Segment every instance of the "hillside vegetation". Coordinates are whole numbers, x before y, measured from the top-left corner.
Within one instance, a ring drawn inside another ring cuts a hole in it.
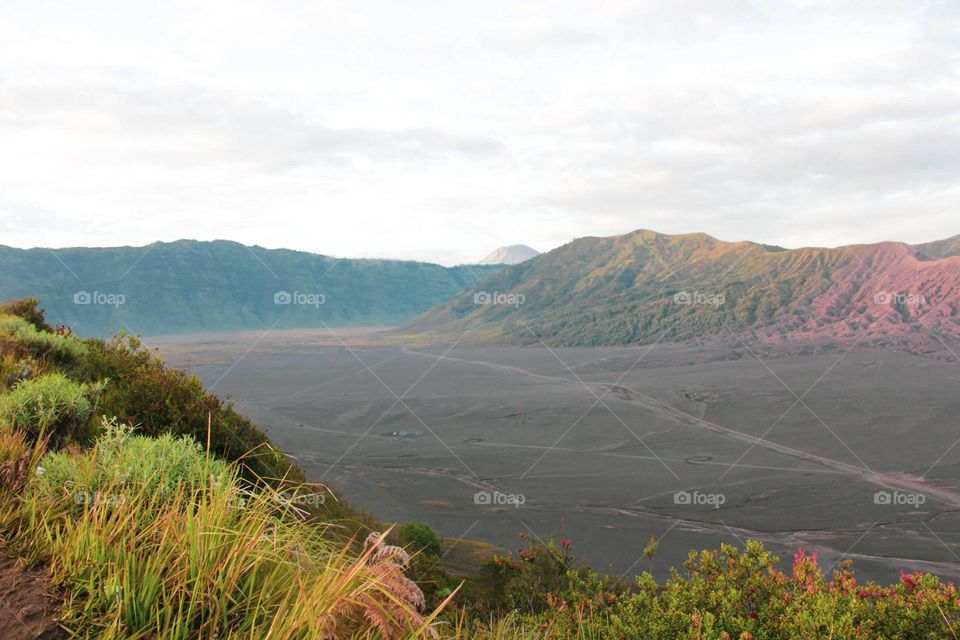
[[[960,256],[960,234],[947,239],[915,245],[915,249],[921,254],[933,258],[942,258],[954,256]]]
[[[39,249],[26,250],[0,246],[0,299],[32,296],[39,299],[52,323],[66,325],[83,336],[103,336],[122,330],[148,335],[209,331],[254,330],[333,326],[386,326],[405,322],[484,277],[496,272],[501,266],[481,265],[450,267],[412,261],[343,259],[297,251],[264,249],[226,241],[202,242],[184,240],[138,247]]]
[[[831,249],[813,248],[789,250],[746,242],[726,243],[703,234],[670,236],[644,230],[617,237],[579,239],[527,262],[509,267],[426,313],[404,329],[409,332],[459,336],[469,329],[474,336],[507,342],[578,346],[614,345],[697,339],[730,332],[749,332],[767,341],[841,341],[866,337],[868,341],[912,344],[935,330],[956,335],[960,326],[960,256],[936,259],[898,242]],[[930,245],[929,251],[947,253],[947,241]]]
[[[808,640],[812,639],[919,640],[958,638],[960,596],[955,587],[925,573],[904,573],[896,585],[859,584],[848,561],[824,574],[815,557],[799,550],[786,570],[757,542],[695,553],[662,584],[646,572],[634,579],[604,577],[576,563],[572,540],[536,542],[523,537],[520,549],[494,557],[463,585],[442,569],[443,554],[452,548],[425,525],[409,522],[387,533],[372,519],[339,502],[330,488],[309,484],[251,423],[205,391],[195,379],[168,369],[130,337],[84,341],[65,331],[52,331],[33,300],[0,306],[0,551],[41,569],[56,589],[59,625],[76,638],[169,638],[398,639],[402,638],[708,640]],[[652,537],[645,550],[649,559],[656,553],[658,541]]]

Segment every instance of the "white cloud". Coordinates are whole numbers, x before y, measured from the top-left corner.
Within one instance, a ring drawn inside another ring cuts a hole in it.
[[[142,244],[185,237],[220,238],[341,255],[415,258],[451,263],[479,258],[499,244],[525,243],[544,250],[577,236],[622,233],[642,226],[669,232],[705,231],[726,239],[749,239],[776,244],[837,244],[888,239],[919,241],[956,234],[958,150],[958,16],[955,3],[702,0],[628,2],[426,3],[237,0],[182,2],[161,4],[8,2],[0,13],[0,243],[26,246]]]

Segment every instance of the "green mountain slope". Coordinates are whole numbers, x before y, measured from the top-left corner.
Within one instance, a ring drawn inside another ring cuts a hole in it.
[[[768,339],[837,339],[869,333],[878,337],[906,338],[923,328],[957,332],[960,303],[960,257],[933,261],[900,243],[789,250],[746,242],[726,243],[703,234],[670,236],[642,230],[621,236],[579,239],[523,264],[510,267],[425,314],[404,329],[410,332],[457,336],[469,329],[474,337],[495,341],[580,346],[606,345],[689,340],[717,332],[754,330]]]
[[[42,249],[26,250],[0,246],[0,300],[34,295],[46,309],[49,321],[70,326],[80,335],[102,335],[121,329],[150,335],[187,332],[358,325],[363,326],[390,325],[405,322],[482,278],[498,271],[500,266],[445,267],[432,264],[406,261],[341,259],[291,250],[271,250],[225,241],[181,241],[137,247]]]
[[[919,253],[932,258],[942,258],[954,256],[960,256],[960,234],[949,238],[937,241],[915,245],[913,246]]]

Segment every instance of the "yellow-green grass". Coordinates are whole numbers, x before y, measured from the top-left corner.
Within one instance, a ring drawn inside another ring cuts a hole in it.
[[[206,455],[201,447],[186,439],[156,440],[134,436],[115,426],[86,454],[52,453],[43,458],[19,496],[0,488],[0,525],[11,544],[29,559],[47,562],[55,582],[65,594],[61,623],[80,637],[119,638],[401,638],[426,636],[435,616],[418,611],[420,592],[402,573],[404,558],[384,553],[383,544],[370,544],[360,556],[331,542],[322,527],[302,521],[295,507],[269,490],[244,490],[233,468]],[[136,469],[137,455],[150,472]]]

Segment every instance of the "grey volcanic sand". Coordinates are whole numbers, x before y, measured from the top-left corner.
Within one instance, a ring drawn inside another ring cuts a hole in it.
[[[562,349],[497,347],[407,348],[323,339],[302,331],[267,337],[245,334],[150,340],[171,363],[188,367],[254,421],[315,480],[335,485],[349,501],[387,521],[424,520],[446,536],[475,539],[511,548],[519,545],[518,534],[571,538],[578,558],[611,573],[650,571],[661,577],[684,561],[688,551],[758,538],[786,560],[800,546],[817,551],[824,569],[843,558],[853,558],[860,577],[890,582],[900,569],[923,569],[954,579],[960,572],[960,453],[958,424],[960,367],[897,351],[876,349],[758,360],[733,345]],[[478,491],[517,495],[517,505],[476,504]],[[652,534],[662,540],[651,566],[641,552]],[[876,504],[877,491],[884,491],[900,504]]]

